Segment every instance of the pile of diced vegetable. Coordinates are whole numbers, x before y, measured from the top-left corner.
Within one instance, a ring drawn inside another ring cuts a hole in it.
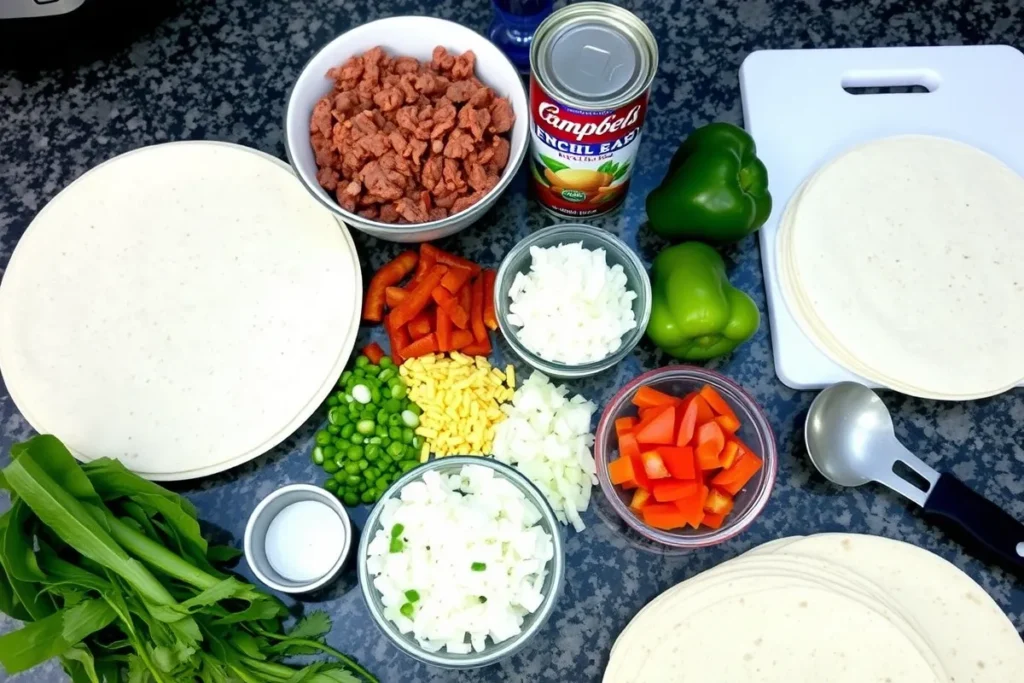
[[[364,303],[363,320],[370,322],[383,322],[388,335],[392,359],[395,363],[439,352],[460,351],[469,356],[488,356],[492,349],[488,331],[497,329],[493,296],[495,272],[424,242],[418,252],[406,250],[376,272],[370,282]]]
[[[638,409],[638,417],[620,417],[615,424],[620,457],[609,464],[608,470],[611,483],[633,491],[630,508],[651,527],[668,530],[703,526],[718,529],[733,509],[735,496],[762,467],[762,459],[737,436],[741,423],[727,401],[710,384],[681,398],[644,386],[633,395],[632,402]]]
[[[419,464],[419,457],[424,438],[414,433],[420,422],[421,408],[409,399],[407,388],[394,363],[376,344],[370,344],[355,361],[353,368],[340,375],[338,390],[326,398],[328,425],[315,434],[315,444],[311,456],[313,462],[322,467],[329,477],[323,485],[347,505],[370,504],[376,502],[396,479]]]

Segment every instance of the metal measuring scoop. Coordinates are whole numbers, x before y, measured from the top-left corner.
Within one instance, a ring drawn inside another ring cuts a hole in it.
[[[988,555],[1019,575],[1024,573],[1024,526],[999,507],[971,489],[952,474],[938,472],[905,448],[896,438],[890,414],[881,399],[868,387],[854,382],[843,382],[824,389],[811,404],[805,424],[805,440],[810,459],[819,472],[836,485],[854,487],[875,480],[923,507],[924,516],[940,526],[974,552]],[[897,463],[902,463],[921,477],[927,485],[923,490],[895,472]]]

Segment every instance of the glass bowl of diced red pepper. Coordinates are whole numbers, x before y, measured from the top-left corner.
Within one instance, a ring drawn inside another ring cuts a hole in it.
[[[598,477],[603,492],[623,521],[646,538],[674,548],[700,548],[723,542],[747,528],[764,508],[777,475],[778,457],[774,435],[764,413],[751,396],[735,382],[714,371],[688,366],[671,366],[647,372],[631,381],[616,394],[604,410],[595,436],[595,457]]]

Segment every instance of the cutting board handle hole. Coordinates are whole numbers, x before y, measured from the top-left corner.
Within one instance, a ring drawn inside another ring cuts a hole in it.
[[[928,94],[938,89],[941,80],[936,72],[926,69],[915,69],[913,70],[852,70],[843,74],[841,81],[843,89],[848,93],[854,95],[919,94]]]

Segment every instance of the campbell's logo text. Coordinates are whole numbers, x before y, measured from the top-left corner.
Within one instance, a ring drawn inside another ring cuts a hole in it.
[[[604,136],[621,131],[638,123],[641,115],[641,104],[636,104],[625,116],[620,116],[615,112],[603,118],[599,121],[588,121],[582,122],[565,119],[560,116],[560,109],[558,105],[550,102],[541,102],[538,108],[539,118],[556,130],[570,135],[580,142],[587,138],[594,136]]]

